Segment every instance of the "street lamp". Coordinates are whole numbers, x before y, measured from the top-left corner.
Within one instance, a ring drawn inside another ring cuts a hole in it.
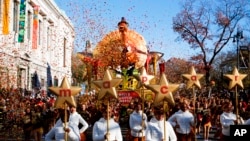
[[[238,29],[237,33],[233,36],[233,42],[236,42],[237,50],[237,69],[239,69],[239,40],[242,39],[243,39],[243,31],[239,31]]]

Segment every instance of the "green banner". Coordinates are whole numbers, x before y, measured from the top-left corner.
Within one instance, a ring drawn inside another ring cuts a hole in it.
[[[20,12],[19,25],[18,40],[18,42],[24,42],[25,24],[26,14],[25,16],[26,12],[26,0],[21,0],[20,5]]]

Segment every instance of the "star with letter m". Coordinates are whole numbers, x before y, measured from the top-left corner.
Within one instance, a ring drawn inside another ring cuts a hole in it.
[[[60,108],[64,107],[65,102],[71,106],[72,106],[76,107],[76,103],[74,97],[76,95],[81,91],[81,88],[80,87],[76,87],[70,86],[70,84],[67,78],[68,77],[64,77],[63,79],[60,87],[49,87],[49,91],[50,89],[57,97],[55,102],[55,106],[56,108]]]

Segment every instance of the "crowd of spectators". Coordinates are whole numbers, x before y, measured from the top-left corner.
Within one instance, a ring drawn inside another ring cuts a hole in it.
[[[0,91],[0,103],[1,121],[1,131],[5,131],[1,136],[8,136],[9,133],[13,138],[15,133],[17,137],[20,136],[26,140],[34,139],[39,140],[44,137],[47,132],[52,128],[59,117],[58,111],[54,107],[54,103],[56,99],[54,96],[49,97],[45,95],[37,93],[34,93],[17,89],[9,89],[9,90],[2,88]],[[175,107],[171,107],[166,114],[167,119],[181,108],[180,107],[179,103],[187,100],[189,111],[195,116],[196,128],[196,136],[203,135],[204,140],[208,138],[210,129],[214,127],[217,131],[214,137],[216,138],[220,138],[221,132],[220,116],[223,111],[223,107],[224,103],[228,102],[232,103],[235,112],[236,109],[234,96],[233,98],[228,91],[228,95],[214,93],[208,97],[197,94],[197,98],[194,102],[192,98],[184,96],[178,96],[175,100]],[[98,109],[101,105],[94,95],[81,95],[76,98],[77,102],[77,111],[88,123],[90,128],[102,116]],[[115,107],[112,115],[117,122],[122,126],[129,128],[128,122],[129,116],[135,108],[133,104],[138,99],[133,99],[129,105],[122,105],[116,100],[111,102],[112,106]],[[238,107],[240,117],[244,120],[250,119],[250,95],[246,93],[240,92]],[[153,116],[152,102],[148,101],[143,104],[144,112],[147,116],[148,122]],[[18,128],[17,132],[13,132],[13,127]],[[200,134],[202,130],[205,134]],[[83,101],[81,97],[85,97]],[[127,136],[129,136],[128,132]]]

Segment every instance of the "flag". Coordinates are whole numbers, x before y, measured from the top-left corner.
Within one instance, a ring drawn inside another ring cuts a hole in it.
[[[36,90],[39,90],[40,88],[41,87],[39,78],[37,72],[35,71],[32,77],[32,88]]]
[[[9,9],[10,5],[10,0],[4,0],[3,7],[3,34],[5,35],[9,34],[9,14],[10,12],[9,11],[10,7]]]
[[[18,42],[24,42],[25,25],[25,21],[26,17],[25,18],[26,8],[26,0],[21,0],[20,3],[20,8],[19,23],[19,27],[18,38]]]
[[[33,34],[32,38],[33,36],[32,41],[32,49],[37,49],[37,43],[38,29],[38,22],[39,24],[38,18],[39,6],[35,5],[37,6],[34,6],[34,10],[33,21]]]
[[[51,68],[49,64],[50,63],[47,63],[48,67],[47,65],[47,94],[50,98],[51,94],[51,91],[50,93],[49,87],[52,87],[52,79]]]

